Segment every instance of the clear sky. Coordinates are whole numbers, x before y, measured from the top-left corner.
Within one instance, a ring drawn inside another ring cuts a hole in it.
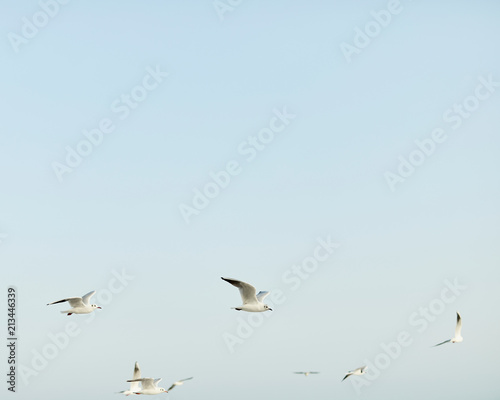
[[[80,1],[1,2],[2,97],[0,233],[2,332],[7,332],[7,287],[17,288],[16,399],[117,399],[138,360],[144,377],[162,378],[161,387],[193,375],[194,379],[166,395],[174,399],[406,399],[498,400],[497,360],[500,354],[498,241],[499,237],[500,101],[499,2],[489,1],[229,1]],[[243,280],[271,293],[272,312],[250,314],[229,309],[241,303],[236,289],[220,279],[221,275]],[[45,306],[49,302],[93,291],[98,290],[93,301],[104,308],[90,315],[64,316],[65,305]],[[457,310],[463,317],[463,343],[430,347],[453,336]],[[368,364],[367,375],[340,382],[347,371]],[[2,374],[8,373],[8,348],[3,344],[0,359]],[[306,378],[291,372],[311,370],[322,373]]]

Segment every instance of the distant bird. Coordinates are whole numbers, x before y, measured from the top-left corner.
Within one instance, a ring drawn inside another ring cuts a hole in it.
[[[134,394],[140,390],[139,385],[139,381],[137,381],[141,379],[141,372],[138,363],[136,362],[134,367],[133,378],[134,381],[130,383],[130,387],[129,390],[118,392],[120,393],[128,396],[129,395]]]
[[[262,302],[266,296],[271,292],[267,291],[260,291],[257,295],[255,287],[247,283],[238,280],[220,277],[225,281],[231,284],[239,289],[240,293],[243,303],[243,305],[232,308],[239,311],[241,310],[249,312],[258,312],[273,311],[270,307]]]
[[[341,380],[343,381],[347,378],[352,375],[358,375],[356,376],[362,375],[365,373],[366,367],[367,366],[363,366],[361,367],[351,371],[348,371],[347,375]]]
[[[319,374],[320,372],[313,371],[310,371],[306,372],[294,372],[294,374],[302,374],[306,377],[310,375],[311,374]]]
[[[167,392],[164,388],[158,387],[158,384],[161,380],[161,378],[156,379],[150,378],[141,378],[143,379],[139,379],[127,380],[127,382],[140,382],[142,387],[141,389],[134,392],[134,394],[153,395],[154,395],[162,393],[167,393]]]
[[[452,343],[459,343],[463,341],[463,337],[461,335],[462,322],[460,314],[457,311],[457,320],[455,330],[455,335],[454,337],[450,339],[437,344],[432,347],[434,347],[439,346],[443,344],[451,342]]]
[[[61,313],[65,313],[69,316],[73,314],[87,314],[92,312],[98,309],[102,308],[94,304],[90,304],[90,299],[97,291],[93,291],[88,293],[82,297],[74,297],[68,298],[50,303],[46,304],[49,305],[56,304],[65,302],[69,302],[72,309],[64,311],[61,311]]]
[[[193,379],[193,377],[189,377],[191,378],[187,378],[174,382],[167,390],[168,393],[170,391],[177,386],[183,385],[185,381]]]

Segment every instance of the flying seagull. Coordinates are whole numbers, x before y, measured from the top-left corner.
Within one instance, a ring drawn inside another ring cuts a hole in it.
[[[136,381],[141,379],[141,372],[138,364],[136,361],[133,374],[133,379],[134,381],[130,383],[130,387],[129,390],[118,392],[128,396],[129,395],[134,394],[139,391],[139,381]]]
[[[269,310],[272,311],[270,307],[262,302],[266,296],[271,292],[267,291],[260,291],[257,295],[255,287],[247,283],[238,280],[220,277],[225,281],[231,284],[239,289],[240,293],[243,303],[243,305],[232,308],[239,311],[241,310],[249,312],[264,312]]]
[[[69,316],[73,314],[87,314],[92,312],[98,309],[102,308],[94,304],[90,304],[90,299],[97,291],[92,291],[81,297],[74,297],[68,298],[50,303],[46,304],[49,305],[56,304],[65,302],[69,302],[72,309],[64,311],[61,311],[61,313],[65,313]]]
[[[306,372],[294,372],[294,374],[302,374],[306,377],[310,375],[311,374],[319,374],[319,372],[313,371],[310,371]]]
[[[141,389],[134,392],[134,394],[153,395],[164,393],[168,393],[164,388],[158,387],[158,384],[161,380],[161,378],[156,379],[150,378],[143,378],[141,379],[137,379],[127,380],[127,382],[140,382],[142,387]]]
[[[463,336],[462,338],[461,333],[462,323],[460,314],[457,311],[457,320],[455,330],[455,335],[454,337],[450,339],[437,344],[432,347],[434,347],[439,346],[443,344],[451,342],[452,343],[459,343],[463,341]]]
[[[344,378],[341,380],[343,381],[347,378],[352,375],[357,375],[357,376],[365,374],[366,366],[362,366],[362,367],[356,369],[348,372]]]
[[[167,392],[170,391],[177,386],[183,385],[185,381],[193,379],[193,377],[189,377],[191,378],[187,378],[174,382],[167,390]]]

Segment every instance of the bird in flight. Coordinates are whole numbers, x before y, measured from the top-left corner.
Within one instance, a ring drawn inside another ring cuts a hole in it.
[[[268,305],[263,303],[264,298],[271,292],[267,291],[261,291],[257,294],[255,287],[247,283],[238,280],[227,278],[220,277],[225,281],[231,284],[239,289],[243,304],[237,307],[232,308],[241,311],[254,312],[258,312],[273,311]]]
[[[134,394],[153,395],[164,393],[168,393],[163,387],[158,387],[158,383],[160,382],[162,378],[155,379],[151,378],[144,378],[138,379],[127,380],[127,382],[141,382],[141,389],[134,392]]]
[[[294,374],[302,374],[306,377],[310,375],[311,374],[319,374],[319,372],[313,371],[309,371],[305,372],[294,372]]]
[[[182,379],[173,383],[167,390],[168,393],[170,391],[177,386],[183,385],[185,381],[193,379],[193,377],[188,378]]]
[[[356,369],[348,372],[342,380],[343,381],[347,378],[352,375],[356,375],[357,376],[365,374],[366,366],[362,366],[362,367]]]
[[[452,343],[459,343],[463,341],[463,337],[461,335],[462,322],[460,314],[457,311],[457,320],[455,329],[455,333],[454,337],[450,339],[437,344],[432,347],[434,347],[439,346],[443,344],[451,342]]]
[[[140,368],[138,364],[138,362],[136,362],[134,367],[133,378],[133,382],[130,383],[130,387],[129,390],[118,392],[127,396],[133,394],[134,394],[140,390],[139,385],[139,381],[137,380],[141,379],[141,373]]]
[[[68,298],[50,303],[46,305],[51,305],[65,302],[69,302],[69,303],[72,308],[70,310],[62,311],[60,313],[65,313],[69,316],[73,314],[87,314],[92,312],[98,309],[102,308],[94,304],[90,304],[90,299],[97,291],[92,291],[81,297],[74,297]]]

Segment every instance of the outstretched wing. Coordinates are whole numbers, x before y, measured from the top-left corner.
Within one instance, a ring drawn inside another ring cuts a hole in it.
[[[168,388],[167,392],[171,390],[176,387],[176,386],[181,384],[185,381],[193,379],[193,377],[191,377],[189,378],[182,379],[180,380],[175,382]]]
[[[95,290],[88,293],[82,297],[82,300],[85,305],[88,306],[90,305],[90,299],[96,292]]]
[[[138,362],[136,362],[134,368],[133,376],[133,380],[141,379],[141,371]]]
[[[239,289],[243,304],[257,303],[256,290],[253,286],[247,283],[237,280],[222,277],[220,278],[231,284]]]
[[[155,388],[159,385],[157,384],[163,379],[161,378],[157,378],[156,380],[155,378],[153,384]]]
[[[448,343],[452,340],[450,339],[448,340],[447,340],[433,346],[434,347],[442,345],[446,343]]]
[[[270,294],[270,292],[268,291],[260,291],[256,296],[258,301],[261,302],[263,302],[264,298]]]
[[[294,374],[306,374],[306,372],[294,372]]]
[[[455,337],[460,337],[461,335],[462,322],[460,314],[457,311],[457,321],[455,331]]]
[[[343,381],[347,378],[353,374],[354,373],[349,373],[341,380]]]
[[[79,307],[83,307],[85,306],[82,300],[82,298],[78,297],[71,297],[73,298],[68,298],[61,300],[49,303],[46,305],[59,304],[57,303],[69,302],[70,306],[74,308]]]
[[[153,378],[141,378],[143,379],[139,379],[127,380],[127,382],[140,382],[144,390],[150,389],[154,390],[155,389],[155,385],[154,380]]]
[[[140,368],[138,364],[138,362],[136,362],[134,367],[133,378],[133,382],[130,383],[130,389],[128,389],[132,392],[137,392],[139,389],[139,381],[137,381],[141,379],[141,373]]]

